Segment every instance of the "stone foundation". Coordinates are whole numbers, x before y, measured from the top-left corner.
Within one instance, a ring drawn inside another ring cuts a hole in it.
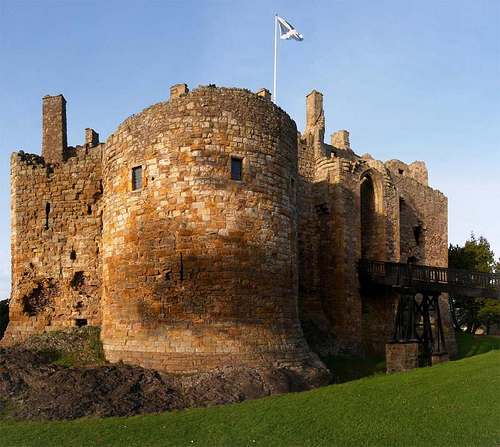
[[[431,365],[434,365],[447,362],[450,360],[449,355],[446,351],[445,353],[443,353],[433,354],[431,357]]]
[[[409,342],[390,342],[385,344],[386,352],[386,369],[388,374],[414,369],[419,366],[418,358],[419,350],[418,342],[414,341]]]

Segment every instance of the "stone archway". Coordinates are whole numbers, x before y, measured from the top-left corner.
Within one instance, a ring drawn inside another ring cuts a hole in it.
[[[378,261],[386,261],[388,256],[386,245],[386,217],[384,212],[383,195],[383,182],[381,176],[372,170],[367,170],[360,178],[360,224],[361,258]],[[373,288],[363,288],[360,295],[361,301],[362,335],[364,350],[366,354],[383,353],[386,341],[390,335],[393,322],[395,299],[379,289]]]
[[[360,202],[361,214],[360,218],[361,224],[361,259],[384,260],[385,257],[383,253],[384,241],[384,226],[382,216],[380,192],[377,187],[376,183],[371,172],[367,172],[361,177],[360,184]]]

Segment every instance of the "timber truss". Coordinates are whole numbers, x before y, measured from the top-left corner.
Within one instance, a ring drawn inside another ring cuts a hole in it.
[[[455,293],[468,296],[500,299],[500,274],[487,273],[418,265],[365,260],[360,260],[358,266],[359,279],[363,286],[377,285],[386,287],[399,295],[398,306],[394,324],[393,337],[389,342],[418,342],[421,354],[421,359],[424,364],[433,356],[446,354],[446,346],[439,305],[439,296],[443,293]]]

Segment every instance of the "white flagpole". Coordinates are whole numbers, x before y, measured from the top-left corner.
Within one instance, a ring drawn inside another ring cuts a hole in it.
[[[278,29],[278,21],[277,19],[278,15],[276,12],[275,17],[275,33],[274,54],[274,82],[273,86],[274,90],[273,95],[273,103],[276,104],[277,96],[277,46],[278,42],[277,37]]]

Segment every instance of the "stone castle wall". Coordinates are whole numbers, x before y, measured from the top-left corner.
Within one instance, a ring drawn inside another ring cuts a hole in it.
[[[13,154],[11,158],[12,267],[12,289],[10,309],[10,322],[3,342],[19,341],[34,333],[49,330],[61,329],[79,324],[101,325],[101,282],[99,249],[101,228],[100,198],[102,193],[101,178],[101,146],[91,148],[79,147],[78,155],[61,164],[47,164],[42,157],[21,153]]]
[[[331,144],[324,143],[325,121],[321,93],[314,91],[306,98],[306,129],[301,135],[288,115],[272,103],[266,89],[254,94],[246,90],[202,87],[190,92],[183,84],[172,87],[170,100],[148,108],[124,121],[104,145],[92,129],[86,129],[85,146],[66,147],[66,102],[62,95],[44,97],[42,157],[20,153],[12,155],[12,279],[11,320],[3,344],[16,342],[33,333],[80,324],[102,325],[102,338],[107,358],[178,372],[201,371],[224,365],[299,365],[315,359],[304,338],[301,326],[323,334],[321,353],[358,353],[383,352],[385,341],[391,337],[397,296],[384,290],[360,290],[357,267],[359,258],[447,266],[447,202],[443,194],[427,186],[428,173],[422,161],[407,165],[396,159],[383,163],[367,154],[360,158],[350,147],[348,131],[342,130],[331,136]],[[441,297],[441,309],[450,353],[456,349],[445,296]]]
[[[331,136],[331,146],[323,142],[325,124],[321,93],[313,92],[307,98],[307,124],[304,135],[299,135],[299,254],[299,301],[302,320],[312,320],[313,324],[326,333],[330,346],[322,347],[328,352],[336,354],[346,352],[357,353],[384,352],[385,341],[392,337],[392,330],[398,295],[384,290],[360,290],[357,268],[359,258],[395,262],[408,262],[438,266],[447,266],[447,201],[442,193],[428,187],[426,165],[419,161],[408,165],[394,159],[384,164],[367,154],[361,157],[351,151],[348,131],[341,130]],[[443,296],[441,309],[449,350],[454,353],[456,347],[449,311]]]
[[[103,249],[104,307],[103,338],[106,355],[111,361],[121,360],[164,369],[184,371],[206,369],[226,364],[260,363],[264,358],[276,364],[295,363],[310,356],[299,324],[297,304],[297,241],[296,202],[297,152],[295,122],[269,101],[245,90],[204,87],[189,93],[185,92],[165,103],[160,103],[125,121],[108,141],[104,158],[104,210]],[[131,172],[134,167],[142,167],[143,177],[142,189],[132,191]],[[231,158],[242,160],[242,181],[231,179]]]

